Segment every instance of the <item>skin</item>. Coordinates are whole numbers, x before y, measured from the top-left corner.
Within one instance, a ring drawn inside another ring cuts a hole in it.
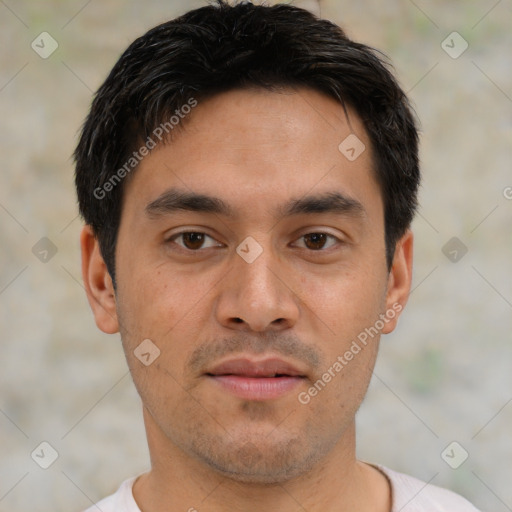
[[[376,468],[355,459],[355,414],[365,395],[377,354],[380,334],[374,337],[308,404],[301,404],[296,396],[313,385],[361,333],[395,305],[405,306],[411,283],[413,236],[408,230],[398,243],[390,272],[385,259],[383,199],[372,170],[371,144],[357,113],[348,107],[350,126],[340,104],[319,92],[303,88],[278,92],[236,89],[199,103],[170,144],[158,146],[141,163],[125,187],[116,254],[117,287],[115,292],[92,230],[85,225],[81,237],[84,282],[97,325],[105,333],[121,332],[126,358],[142,401],[152,469],[137,480],[132,493],[143,512],[196,510],[293,511],[390,511],[391,501],[388,480]],[[277,356],[297,366],[306,375],[299,387],[279,398],[264,401],[246,400],[224,391],[203,373],[213,365],[241,354],[254,358]],[[146,207],[171,188],[218,197],[232,208],[234,216],[184,210],[149,214]],[[336,191],[362,204],[361,212],[341,213],[331,211],[284,216],[275,214],[274,208],[296,198]],[[353,132],[367,148],[353,163],[338,150],[339,144]],[[150,339],[160,350],[160,356],[147,367],[135,357],[134,351],[143,339]],[[248,235],[254,238],[264,251],[253,263],[247,263],[235,250]],[[172,236],[180,232],[206,232],[203,244]],[[316,244],[305,234],[324,233],[334,236]],[[394,330],[399,314],[382,327],[383,335]]]

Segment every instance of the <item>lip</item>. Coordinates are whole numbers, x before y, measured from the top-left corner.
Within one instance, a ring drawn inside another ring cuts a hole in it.
[[[258,378],[259,377],[274,377],[276,374],[297,377],[295,376],[306,376],[299,369],[290,363],[278,358],[268,358],[261,360],[252,360],[246,357],[241,357],[225,361],[215,366],[206,373],[213,375],[234,375]]]
[[[275,399],[285,395],[301,384],[305,377],[304,373],[294,365],[278,358],[269,358],[257,361],[246,358],[239,358],[226,361],[217,365],[207,372],[206,376],[227,391],[241,398],[251,400],[264,400]]]

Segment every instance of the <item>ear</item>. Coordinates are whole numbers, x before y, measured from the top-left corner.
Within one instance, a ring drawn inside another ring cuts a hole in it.
[[[90,226],[86,224],[81,231],[80,240],[82,260],[82,275],[87,297],[95,318],[96,324],[100,330],[108,334],[113,334],[119,331],[119,325],[117,317],[115,293],[111,277],[101,254],[98,241]]]
[[[413,241],[413,234],[411,230],[408,230],[397,243],[395,250],[392,266],[389,274],[386,298],[386,317],[389,319],[382,330],[382,334],[387,334],[393,331],[397,324],[399,315],[405,306],[409,296],[412,279]]]

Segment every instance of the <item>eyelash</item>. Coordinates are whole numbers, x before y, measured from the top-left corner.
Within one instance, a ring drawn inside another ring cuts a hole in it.
[[[174,234],[165,241],[168,243],[176,243],[175,240],[182,236],[186,234],[200,234],[213,240],[216,240],[209,235],[203,232],[199,231],[182,231]],[[343,243],[343,241],[331,234],[327,232],[319,231],[312,231],[300,236],[297,240],[302,239],[309,235],[325,235],[332,240],[334,240],[338,243],[333,245],[338,245]],[[200,251],[208,249],[214,247],[201,248],[196,250],[188,248],[182,245],[176,244],[183,250],[190,253],[199,253]],[[309,249],[306,247],[302,247],[302,249],[305,249],[314,253],[326,252],[333,247],[332,245],[326,249],[323,248],[315,250],[316,249]]]

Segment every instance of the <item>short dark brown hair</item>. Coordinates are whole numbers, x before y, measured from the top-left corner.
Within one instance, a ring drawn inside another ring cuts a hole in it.
[[[383,195],[387,265],[391,266],[396,243],[410,225],[417,207],[417,195],[420,179],[418,155],[418,134],[414,114],[407,98],[394,77],[383,54],[374,49],[349,39],[340,27],[305,10],[284,3],[272,6],[256,5],[246,1],[231,5],[224,0],[217,0],[213,4],[194,10],[154,28],[134,41],[121,56],[95,95],[75,152],[76,172],[75,178],[80,212],[97,236],[103,258],[115,284],[115,251],[121,211],[124,177],[132,168],[125,167],[138,145],[193,98],[197,101],[224,91],[253,86],[273,90],[289,87],[309,87],[321,92],[354,109],[362,120],[372,144],[376,177]]]

